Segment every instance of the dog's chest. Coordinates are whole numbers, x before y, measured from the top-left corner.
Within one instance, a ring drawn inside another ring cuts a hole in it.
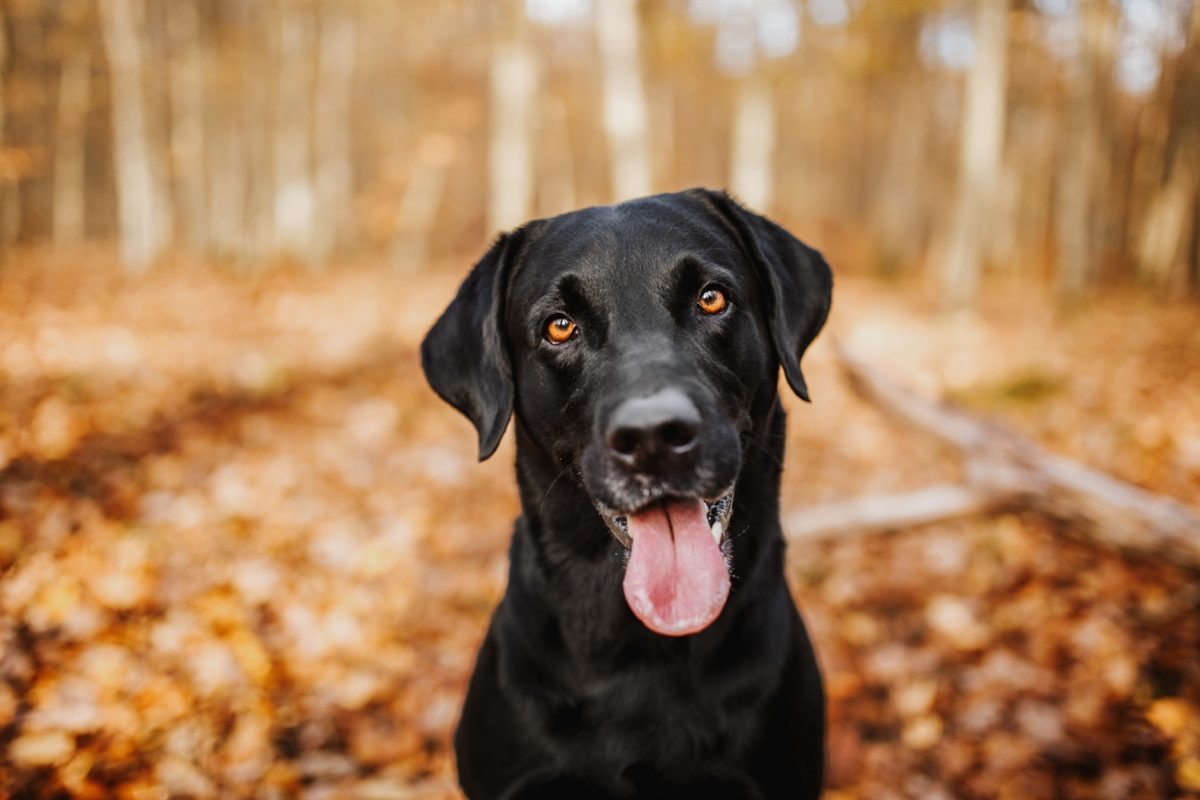
[[[618,773],[637,764],[666,770],[691,769],[700,764],[736,764],[752,744],[755,719],[761,717],[760,703],[731,702],[719,688],[683,669],[641,668],[582,683],[577,705],[568,712],[573,754],[580,762],[609,764]],[[550,727],[562,743],[563,726],[552,722]]]

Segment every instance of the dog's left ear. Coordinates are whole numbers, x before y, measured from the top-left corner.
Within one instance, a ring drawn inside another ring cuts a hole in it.
[[[423,340],[421,347],[421,361],[427,380],[438,395],[468,418],[478,430],[480,461],[491,456],[499,445],[513,409],[514,391],[510,358],[503,334],[503,307],[510,264],[519,245],[520,230],[501,236],[465,279],[453,300]]]
[[[748,256],[755,265],[766,294],[767,311],[775,348],[787,381],[795,393],[806,401],[811,400],[800,367],[800,358],[824,325],[831,305],[832,275],[830,268],[820,253],[797,239],[782,227],[763,216],[748,210],[724,192],[704,190],[710,200],[735,229]]]

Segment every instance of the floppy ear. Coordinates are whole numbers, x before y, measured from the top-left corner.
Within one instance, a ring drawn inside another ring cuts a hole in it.
[[[438,395],[468,418],[478,430],[480,461],[485,460],[494,453],[502,437],[513,409],[514,391],[510,359],[504,339],[502,312],[510,261],[515,250],[515,234],[503,234],[472,270],[445,311],[427,334],[421,345],[421,361],[427,380]]]
[[[806,401],[811,400],[800,367],[800,358],[825,324],[831,303],[832,275],[830,268],[820,253],[800,241],[776,223],[743,207],[726,193],[706,190],[706,194],[735,229],[748,256],[755,265],[766,294],[767,311],[773,342],[787,381],[795,393]]]

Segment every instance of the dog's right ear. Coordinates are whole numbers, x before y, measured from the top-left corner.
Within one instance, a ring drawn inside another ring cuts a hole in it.
[[[514,393],[511,364],[503,332],[503,308],[510,263],[518,247],[519,231],[501,236],[465,279],[453,300],[426,336],[421,345],[421,361],[427,380],[438,395],[468,418],[478,430],[480,461],[491,456],[499,445],[513,409]]]
[[[800,366],[800,358],[825,324],[832,298],[832,271],[820,253],[800,241],[782,227],[763,216],[747,209],[723,191],[699,190],[731,224],[760,273],[767,296],[767,307],[774,344],[786,380],[796,394],[807,402],[810,397]]]

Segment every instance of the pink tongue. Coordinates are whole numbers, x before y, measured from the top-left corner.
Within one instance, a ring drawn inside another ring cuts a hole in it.
[[[623,584],[625,597],[631,609],[648,628],[662,635],[680,636],[699,632],[713,622],[724,607],[730,588],[729,574],[722,552],[710,532],[703,501],[697,500],[671,500],[627,517],[632,546]]]

